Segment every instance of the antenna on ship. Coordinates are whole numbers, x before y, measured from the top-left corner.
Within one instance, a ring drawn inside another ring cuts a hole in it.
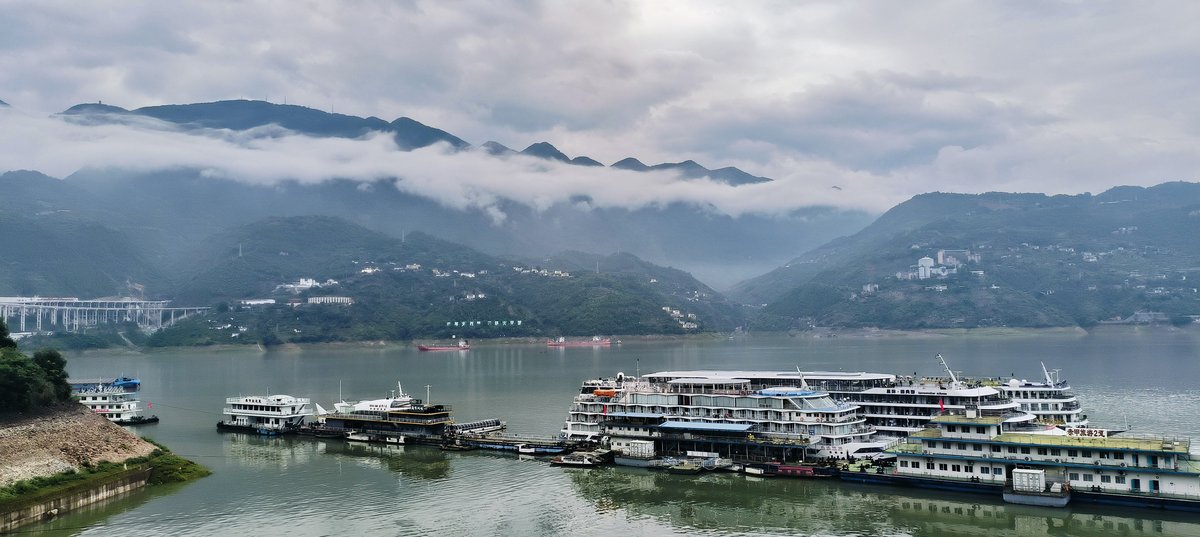
[[[796,371],[799,377],[800,381],[800,387],[803,389],[809,389],[809,386],[806,381],[803,374],[797,364]]]
[[[1043,370],[1044,376],[1048,386],[1053,386],[1056,384],[1055,379],[1053,379],[1051,374],[1044,364],[1044,362],[1040,362]]]
[[[941,353],[937,353],[936,357],[949,375],[950,379],[953,384],[957,384],[959,381],[954,373],[947,364],[943,357]]]

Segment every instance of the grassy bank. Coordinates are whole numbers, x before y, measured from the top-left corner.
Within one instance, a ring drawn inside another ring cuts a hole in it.
[[[155,443],[158,448],[148,456],[134,458],[118,463],[105,461],[49,476],[38,477],[14,483],[0,489],[0,512],[8,512],[33,504],[113,482],[144,471],[150,471],[149,486],[185,482],[204,477],[211,474],[207,468],[178,456],[159,444]]]

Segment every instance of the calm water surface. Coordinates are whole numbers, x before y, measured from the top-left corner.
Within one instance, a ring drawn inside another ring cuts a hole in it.
[[[452,404],[458,421],[494,417],[508,420],[510,431],[548,436],[557,433],[581,380],[595,376],[687,368],[804,369],[940,374],[934,353],[943,352],[955,370],[974,376],[1040,377],[1039,361],[1064,371],[1096,425],[1121,428],[1127,419],[1136,431],[1200,436],[1200,337],[1193,333],[1127,330],[1085,335],[810,340],[785,337],[625,344],[611,349],[548,349],[542,346],[477,346],[467,353],[421,353],[408,349],[314,349],[262,353],[251,351],[188,351],[126,356],[76,356],[68,364],[72,376],[138,375],[143,381],[143,396],[163,422],[136,430],[213,469],[213,476],[182,486],[137,494],[24,531],[44,535],[709,535],[882,535],[949,536],[1133,535],[1200,536],[1200,516],[1079,506],[1061,510],[1007,505],[986,496],[935,493],[807,480],[764,480],[726,474],[679,476],[628,468],[560,469],[539,460],[485,452],[445,453],[422,445],[388,449],[301,438],[272,438],[216,433],[224,396],[270,392],[307,396],[327,407],[343,392],[345,399],[380,398],[400,380],[409,394],[423,398],[428,384],[433,401]]]

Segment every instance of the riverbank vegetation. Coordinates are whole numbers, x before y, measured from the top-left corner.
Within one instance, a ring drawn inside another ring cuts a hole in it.
[[[10,337],[6,325],[0,320],[0,414],[26,411],[30,409],[70,400],[71,393],[65,369],[66,361],[57,350],[49,349],[38,350],[30,357],[18,351],[16,342]]]
[[[45,500],[63,496],[86,489],[100,486],[145,471],[150,471],[147,485],[157,485],[186,482],[208,476],[212,472],[201,465],[178,456],[162,445],[149,440],[158,447],[148,455],[131,458],[121,462],[101,461],[47,476],[40,476],[16,482],[0,488],[0,512],[6,512]]]

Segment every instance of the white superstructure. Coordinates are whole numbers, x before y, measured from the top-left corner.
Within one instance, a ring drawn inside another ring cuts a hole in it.
[[[85,390],[73,391],[73,395],[78,398],[79,402],[95,412],[116,423],[130,423],[142,419],[144,411],[137,392],[129,392],[117,387],[108,386],[94,388]]]
[[[226,419],[218,423],[218,428],[253,431],[262,434],[279,434],[293,432],[302,425],[306,417],[312,415],[309,399],[280,394],[263,396],[245,396],[226,398],[224,412]]]
[[[144,415],[145,408],[140,400],[140,380],[126,377],[111,378],[67,379],[72,391],[72,396],[89,409],[113,422],[120,424],[136,424],[157,421],[157,417],[148,417]]]
[[[859,407],[853,404],[836,401],[829,394],[809,387],[801,377],[791,382],[763,382],[760,372],[724,371],[681,371],[655,373],[636,378],[618,374],[615,378],[586,380],[572,403],[562,433],[567,439],[599,441],[610,415],[661,418],[663,428],[694,426],[715,428],[741,425],[754,437],[808,445],[808,456],[847,458],[879,453],[887,443],[872,439],[874,431],[859,414]]]
[[[381,399],[367,400],[352,402],[340,401],[334,404],[335,410],[339,413],[368,412],[383,412],[408,408],[412,406],[414,399],[403,391],[401,383],[397,382],[398,391],[393,391],[389,396]]]
[[[1044,382],[1032,381],[1014,378],[1002,383],[998,387],[1001,391],[1020,405],[1021,410],[1035,415],[1040,422],[1071,428],[1088,426],[1087,417],[1068,383],[1060,378],[1058,369],[1050,370],[1042,363]]]

